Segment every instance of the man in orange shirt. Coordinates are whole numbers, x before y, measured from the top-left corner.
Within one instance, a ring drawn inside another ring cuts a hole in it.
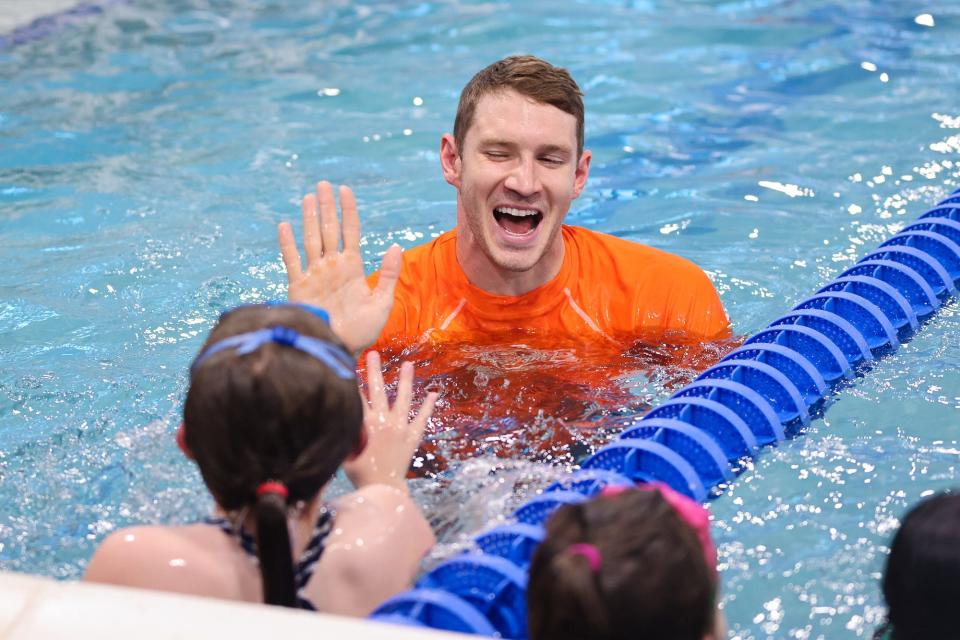
[[[660,341],[668,334],[696,340],[721,338],[729,334],[728,321],[716,291],[705,274],[694,264],[670,253],[578,227],[562,225],[572,201],[580,195],[588,178],[592,152],[583,148],[584,110],[580,89],[567,72],[539,59],[527,56],[506,58],[480,71],[462,91],[453,133],[442,136],[440,154],[444,178],[457,189],[457,227],[433,241],[406,252],[392,312],[379,342],[422,340],[445,341],[459,334],[465,338],[522,330],[548,334],[550,340],[582,339]]]
[[[729,336],[729,323],[714,287],[700,268],[679,256],[590,230],[561,224],[573,200],[581,194],[589,175],[591,152],[584,149],[584,110],[581,91],[567,71],[531,56],[515,56],[496,62],[475,75],[462,92],[452,135],[444,134],[439,148],[444,179],[457,189],[457,223],[454,229],[404,255],[393,307],[377,345],[399,340],[407,344],[425,339],[436,341],[459,335],[462,339],[521,330],[547,334],[551,340],[596,338],[615,341],[710,340]],[[317,198],[311,195],[304,198],[304,210],[316,216]],[[325,227],[337,226],[331,190],[327,198],[333,220],[320,220]],[[286,259],[293,241],[292,232],[281,245]]]
[[[444,179],[458,190],[456,228],[403,254],[401,267],[397,248],[390,248],[383,265],[362,294],[383,298],[393,292],[393,308],[379,312],[390,314],[375,347],[389,353],[427,344],[436,371],[464,370],[463,349],[440,349],[451,343],[491,347],[521,344],[528,350],[604,345],[621,354],[635,343],[697,345],[730,337],[729,323],[715,288],[700,267],[679,256],[590,230],[562,224],[573,200],[580,196],[589,175],[591,152],[584,149],[584,110],[581,91],[567,71],[530,56],[513,56],[497,62],[476,74],[462,91],[453,133],[441,138],[440,155]],[[336,213],[331,186],[321,182],[317,194],[304,197],[304,243],[336,248]],[[288,273],[291,299],[311,301],[309,268],[303,273],[291,230],[281,225],[280,243]],[[344,210],[344,239],[360,234],[348,221],[347,208],[355,206],[349,190],[341,189],[341,205]],[[610,371],[576,382],[610,386]],[[537,364],[535,371],[541,374],[550,362]]]

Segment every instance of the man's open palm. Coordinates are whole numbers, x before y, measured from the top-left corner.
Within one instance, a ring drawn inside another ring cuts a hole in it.
[[[288,297],[291,302],[300,302],[322,307],[330,314],[332,328],[352,352],[358,353],[375,342],[386,322],[393,303],[394,288],[399,277],[402,259],[400,246],[392,245],[383,257],[377,286],[371,290],[365,277],[360,249],[360,224],[354,195],[348,187],[342,185],[339,190],[342,221],[338,221],[333,188],[329,182],[323,181],[317,183],[316,194],[307,194],[302,201],[303,223],[303,242],[306,255],[306,268],[304,268],[293,231],[289,223],[279,223],[278,238],[288,278]],[[341,235],[344,247],[340,251]]]

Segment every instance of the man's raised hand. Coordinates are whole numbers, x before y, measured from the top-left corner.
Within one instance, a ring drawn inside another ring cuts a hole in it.
[[[354,194],[347,186],[341,186],[339,192],[342,221],[338,221],[333,188],[329,182],[323,181],[317,183],[316,194],[307,194],[302,200],[303,242],[306,255],[306,268],[304,268],[292,228],[287,222],[278,224],[278,239],[288,279],[288,299],[292,302],[306,303],[324,308],[330,315],[332,328],[352,352],[358,353],[375,342],[387,320],[393,301],[394,289],[400,273],[402,259],[400,246],[392,245],[383,257],[377,286],[371,290],[366,281],[360,249],[360,226]],[[344,246],[340,250],[341,235]]]

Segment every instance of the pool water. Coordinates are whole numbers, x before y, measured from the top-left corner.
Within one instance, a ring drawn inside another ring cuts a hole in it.
[[[715,281],[739,335],[755,332],[954,189],[960,175],[960,75],[960,5],[953,3],[787,0],[636,0],[577,2],[301,2],[258,0],[131,0],[41,40],[0,51],[0,415],[0,568],[77,579],[99,538],[127,523],[195,521],[211,507],[198,475],[173,445],[189,362],[221,309],[286,294],[274,233],[277,221],[298,218],[300,196],[319,178],[351,184],[358,193],[370,269],[390,242],[413,247],[454,225],[454,191],[440,178],[438,137],[451,128],[459,90],[477,69],[509,53],[531,52],[570,69],[586,91],[587,145],[595,154],[591,180],[567,220],[679,253],[701,264]],[[797,438],[764,452],[711,507],[720,551],[724,609],[735,638],[867,638],[883,616],[878,581],[888,540],[906,506],[931,491],[956,484],[960,452],[960,316],[951,302],[905,346],[829,400],[825,415]],[[462,376],[422,383],[444,385],[449,396],[432,427],[447,455],[458,451],[444,439],[473,427],[485,438],[522,438],[528,423],[545,433],[567,428],[585,451],[602,441],[607,418],[655,404],[723,350],[677,356],[659,345],[607,356],[495,346],[463,352]],[[494,445],[414,484],[442,536],[435,558],[461,547],[469,534],[490,526],[570,463],[562,455],[510,440],[515,458],[496,458]],[[610,375],[606,386],[566,389],[570,402],[518,405],[510,400],[536,390],[535,373],[546,367]],[[456,398],[475,399],[479,420],[457,423]]]

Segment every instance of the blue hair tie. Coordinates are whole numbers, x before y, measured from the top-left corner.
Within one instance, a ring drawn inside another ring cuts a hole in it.
[[[191,374],[208,359],[215,354],[228,349],[235,349],[238,356],[248,354],[266,344],[274,343],[293,348],[312,356],[328,367],[341,379],[355,379],[355,363],[352,357],[340,346],[328,341],[312,337],[300,335],[295,329],[281,325],[271,327],[232,336],[215,343],[200,354],[191,366]]]
[[[264,303],[267,307],[289,306],[298,307],[318,317],[329,325],[330,323],[329,313],[324,309],[320,307],[306,303],[271,300]]]
[[[312,314],[322,320],[328,325],[330,325],[330,320],[329,313],[324,309],[320,307],[306,303],[285,301],[281,300],[267,300],[267,301],[256,303],[242,304],[224,311],[220,315],[221,318],[228,314],[243,308],[269,307],[270,308],[287,306],[297,308]]]

